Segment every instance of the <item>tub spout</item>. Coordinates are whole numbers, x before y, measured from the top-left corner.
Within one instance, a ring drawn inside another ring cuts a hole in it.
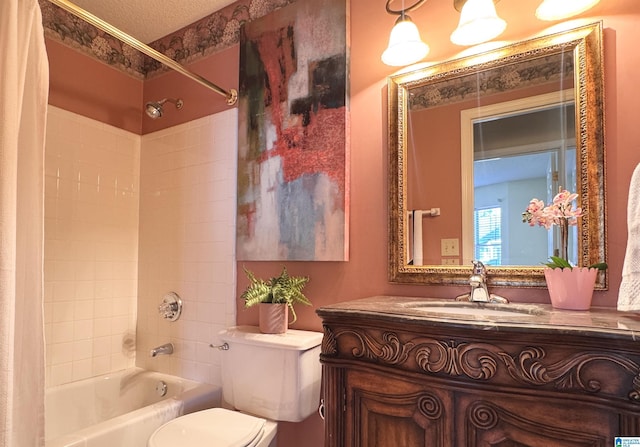
[[[155,357],[159,355],[168,355],[173,353],[174,349],[173,344],[171,343],[167,343],[165,344],[151,349],[150,354],[151,357]]]

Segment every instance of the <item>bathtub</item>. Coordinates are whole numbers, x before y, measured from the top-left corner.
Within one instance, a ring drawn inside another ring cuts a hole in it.
[[[175,417],[203,409],[220,406],[221,392],[219,387],[195,382],[164,374],[134,368],[111,374],[49,388],[45,391],[45,447],[145,447],[147,440],[154,430]],[[161,395],[166,385],[166,395]]]

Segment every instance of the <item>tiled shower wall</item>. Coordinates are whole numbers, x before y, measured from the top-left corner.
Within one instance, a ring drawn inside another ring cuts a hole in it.
[[[217,341],[217,332],[235,323],[235,221],[236,197],[237,109],[227,111],[143,136],[141,155],[141,173],[138,323],[137,328],[138,366],[208,383],[220,384],[220,352],[209,347],[210,343]],[[172,291],[180,295],[184,303],[183,314],[178,321],[170,322],[161,318],[157,309],[164,295]],[[174,355],[150,358],[150,348],[169,342],[174,343]]]
[[[121,369],[135,365],[220,385],[219,352],[208,347],[220,330],[235,323],[235,232],[237,113],[234,109],[141,137],[84,117],[49,106],[45,156],[45,321],[47,386],[53,386]],[[170,291],[176,291],[184,300],[184,314],[178,321],[171,323],[160,319],[157,308],[163,296]],[[149,358],[149,348],[171,341],[175,346],[174,355]]]
[[[48,110],[45,157],[45,291],[46,383],[51,386],[86,378],[132,366],[135,361],[135,333],[137,282],[140,136],[104,124],[51,106]]]

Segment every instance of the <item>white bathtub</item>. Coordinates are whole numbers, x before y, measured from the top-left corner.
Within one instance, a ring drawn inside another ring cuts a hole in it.
[[[195,382],[168,375],[133,368],[116,373],[49,388],[45,392],[45,447],[145,447],[147,440],[154,430],[166,422],[180,415],[220,405],[221,391],[219,387]],[[156,387],[162,388],[161,381],[167,385],[167,394],[163,397],[156,391]]]

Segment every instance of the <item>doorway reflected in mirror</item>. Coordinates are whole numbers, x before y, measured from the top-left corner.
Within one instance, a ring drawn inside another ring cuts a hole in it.
[[[559,235],[557,231],[531,231],[522,225],[521,214],[532,196],[549,203],[560,187],[575,190],[577,173],[575,133],[575,108],[572,89],[560,94],[556,93],[498,104],[461,113],[462,127],[473,127],[471,142],[463,139],[461,158],[473,153],[473,162],[463,162],[464,167],[472,166],[472,171],[461,174],[473,177],[472,191],[463,191],[463,263],[469,263],[476,258],[489,266],[512,265],[534,265],[552,254],[556,254],[559,248]],[[570,238],[570,261],[577,262],[577,233],[573,226]],[[473,228],[473,233],[464,229]]]

